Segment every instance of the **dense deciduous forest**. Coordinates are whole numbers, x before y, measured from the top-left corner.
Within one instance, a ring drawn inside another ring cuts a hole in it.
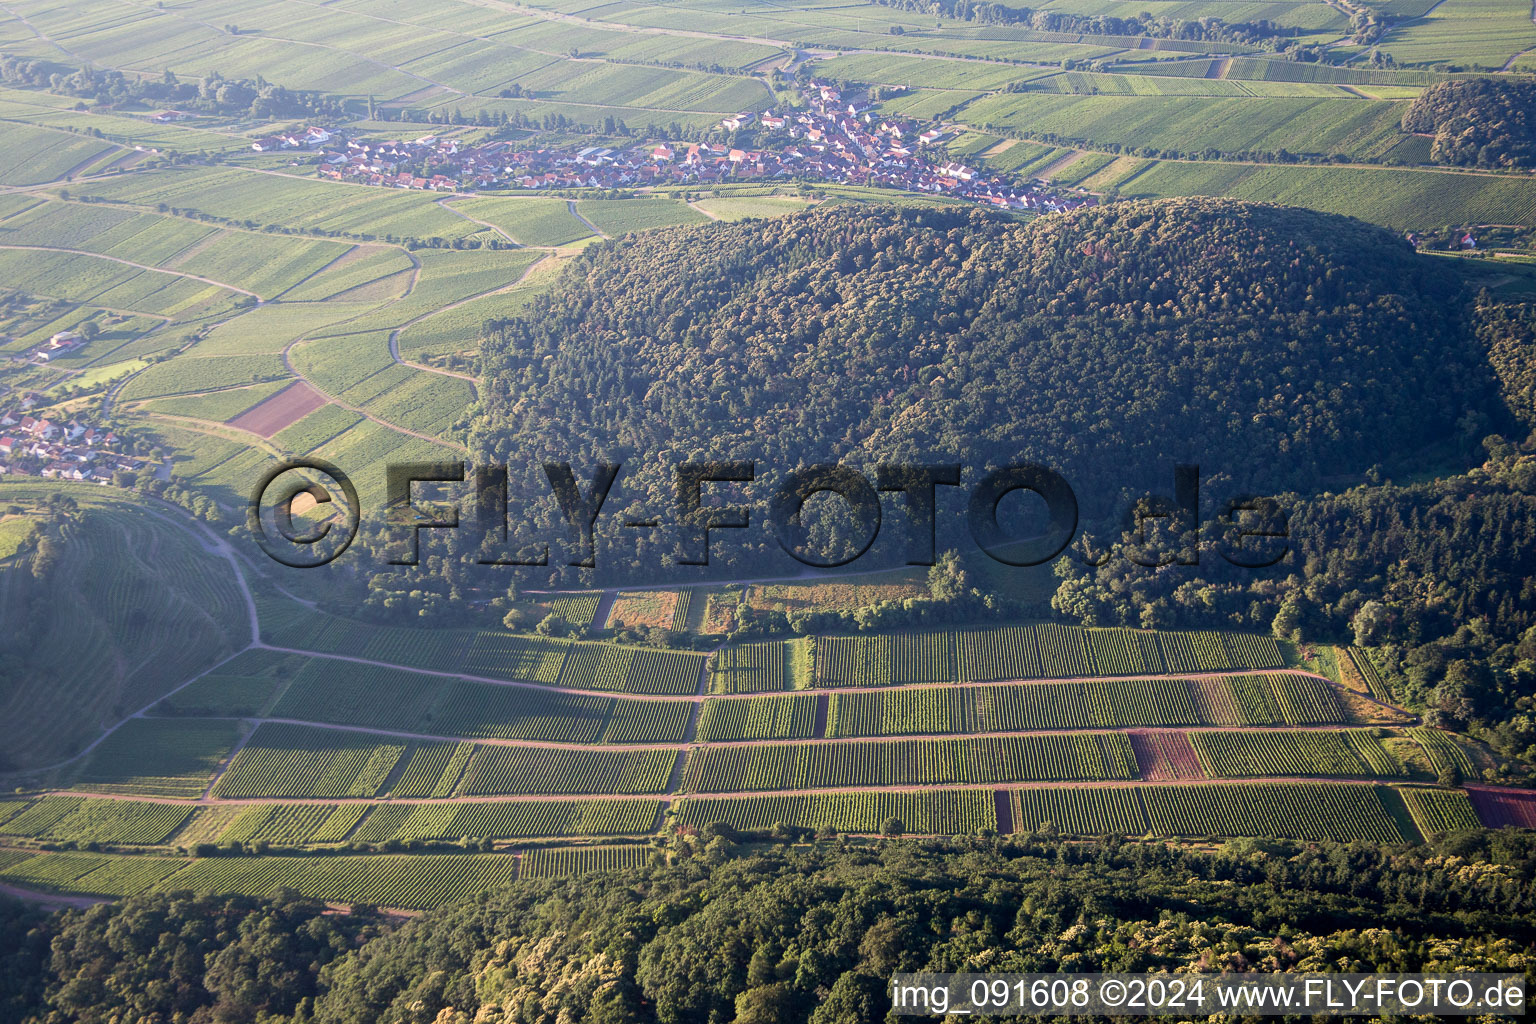
[[[759,496],[772,492],[772,473],[819,461],[843,461],[871,470],[875,461],[962,462],[977,480],[986,467],[1033,460],[1059,470],[1071,482],[1088,522],[1151,490],[1166,491],[1175,461],[1200,464],[1207,493],[1314,491],[1328,475],[1361,473],[1377,462],[1474,429],[1502,427],[1493,375],[1471,328],[1471,303],[1452,276],[1385,232],[1353,220],[1277,207],[1199,199],[1117,205],[1025,223],[980,211],[833,209],[791,219],[650,233],[587,251],[526,317],[489,323],[481,355],[486,387],[470,442],[479,460],[522,466],[526,494],[549,493],[535,460],[561,458],[586,468],[603,459],[626,464],[615,494],[623,515],[659,515],[674,507],[672,464],[698,458],[757,460]],[[778,549],[731,537],[738,565],[785,566]],[[670,562],[671,548],[640,545],[633,565],[651,574]]]
[[[1531,760],[1536,754],[1536,454],[1536,385],[1536,308],[1523,304],[1492,304],[1484,301],[1477,310],[1476,334],[1497,376],[1511,434],[1485,433],[1491,421],[1474,417],[1463,422],[1462,441],[1481,435],[1482,464],[1463,473],[1399,486],[1382,480],[1379,468],[1368,471],[1367,482],[1339,492],[1284,495],[1280,500],[1291,512],[1292,554],[1271,570],[1234,570],[1218,558],[1204,557],[1199,566],[1172,572],[1141,568],[1119,558],[1094,569],[1063,559],[1056,570],[1063,579],[1052,602],[1058,611],[1085,623],[1167,626],[1206,623],[1265,629],[1296,639],[1348,641],[1385,648],[1389,665],[1400,677],[1410,703],[1430,709],[1431,722],[1477,730],[1504,752]]]
[[[1213,853],[1140,842],[1068,843],[1047,836],[810,847],[742,845],[728,828],[714,826],[672,839],[673,863],[560,881],[531,882],[392,927],[365,911],[342,916],[289,894],[266,899],[160,894],[39,919],[13,904],[0,904],[0,932],[8,936],[0,1001],[8,1020],[105,1022],[127,1020],[214,1022],[268,1021],[553,1024],[563,1021],[714,1024],[808,1020],[817,1024],[857,1024],[886,1020],[886,986],[892,971],[985,969],[1003,972],[1217,970],[1378,971],[1522,971],[1536,952],[1536,845],[1530,832],[1459,833],[1411,850],[1238,840]]]
[[[1536,164],[1536,82],[1483,78],[1441,82],[1423,91],[1405,111],[1402,124],[1405,131],[1435,135],[1430,157],[1438,163],[1489,168],[1529,168]]]

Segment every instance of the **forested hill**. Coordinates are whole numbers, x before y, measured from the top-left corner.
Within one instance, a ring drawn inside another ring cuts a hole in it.
[[[1197,199],[1117,204],[1024,222],[979,211],[833,208],[791,218],[655,232],[590,249],[524,318],[490,322],[483,345],[484,395],[472,445],[499,461],[526,465],[533,455],[627,460],[626,498],[639,486],[670,502],[670,463],[688,456],[751,458],[774,469],[815,461],[945,457],[971,466],[1028,458],[1062,469],[1091,513],[1127,490],[1166,487],[1173,461],[1184,459],[1256,489],[1314,489],[1317,475],[1357,471],[1446,435],[1469,409],[1496,403],[1484,355],[1471,336],[1465,295],[1440,268],[1385,232],[1350,219],[1278,206]]]
[[[1405,131],[1435,135],[1430,157],[1438,163],[1494,168],[1529,168],[1536,164],[1536,82],[1484,78],[1441,82],[1423,91],[1406,110],[1402,123]]]

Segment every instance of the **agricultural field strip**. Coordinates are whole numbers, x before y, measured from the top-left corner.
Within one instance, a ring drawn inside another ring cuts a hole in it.
[[[541,748],[580,751],[596,750],[611,751],[670,749],[687,750],[697,747],[744,747],[774,745],[848,745],[886,742],[901,739],[917,741],[1028,736],[1077,735],[1129,731],[1125,729],[1099,727],[1002,730],[933,734],[897,734],[839,737],[766,738],[678,741],[585,742],[467,736],[416,732],[285,717],[235,716],[177,716],[169,721],[244,721],[248,723],[290,725],[416,741],[449,743],[468,742],[488,746]],[[1192,726],[1190,731],[1273,734],[1296,732],[1330,732],[1346,734],[1357,727],[1344,725]],[[742,698],[654,697],[644,698],[623,694],[609,694],[604,691],[602,696],[624,696],[636,700],[690,701],[746,699]]]
[[[284,369],[296,378],[326,397],[329,404],[361,416],[370,421],[397,433],[466,453],[465,446],[454,440],[413,430],[388,421],[363,407],[349,403],[327,389],[297,368],[291,357],[292,351],[303,343],[315,339],[306,335],[288,342],[279,354]],[[413,263],[412,280],[410,285],[402,294],[376,307],[337,323],[344,323],[377,313],[378,311],[403,300],[411,294],[419,280],[421,264],[414,254],[408,253]],[[444,373],[430,368],[407,363],[399,357],[396,342],[401,326],[390,335],[389,350],[393,362],[423,372]],[[461,377],[462,375],[450,373],[446,376]],[[335,328],[336,324],[330,324],[325,329]]]
[[[135,262],[119,257],[84,250],[60,247],[37,245],[22,245],[0,244],[0,250],[35,251],[55,252],[99,259],[127,266],[142,271],[168,275],[193,280],[255,298],[261,298],[255,293],[240,287],[178,270],[161,268]]]
[[[782,692],[786,694],[838,694],[931,688],[961,688],[988,687],[1008,684],[1097,682],[1171,679],[1214,679],[1254,673],[1308,677],[1328,682],[1327,678],[1303,669],[1283,668],[1268,668],[1259,670],[1236,670],[1120,675],[1044,677],[954,682],[931,684],[895,684],[884,686],[855,686],[809,687]],[[623,699],[666,701],[702,701],[711,695],[716,699],[747,699],[748,695],[666,694],[637,694],[495,678],[467,673],[432,669],[353,656],[328,653],[256,642],[253,647],[274,652],[343,661],[479,683],[554,691],[577,695],[590,695],[595,692]]]
[[[483,94],[470,89],[461,89],[407,68],[406,63],[394,64],[379,60],[359,51],[319,41],[278,35],[263,29],[262,38],[270,41],[336,52],[385,70],[389,70],[458,96],[483,98]],[[516,44],[504,39],[457,31],[440,24],[433,26],[434,30],[486,45],[540,55],[556,62],[597,64],[623,68],[635,66],[631,63],[598,57],[578,57]],[[791,44],[716,36],[670,30],[644,29],[633,26],[614,26],[617,30],[630,33],[716,38],[722,41],[757,42],[763,45],[791,48]],[[423,25],[389,18],[356,9],[347,9],[348,16],[365,18],[421,32]],[[163,8],[158,8],[152,13],[173,17],[213,30],[215,25]],[[672,113],[694,113],[689,110],[665,107],[634,107],[639,110],[653,110]],[[698,72],[712,78],[746,77],[715,72]],[[507,9],[544,17],[548,12],[525,11],[508,5]],[[563,105],[600,107],[605,105],[561,101]],[[600,23],[571,19],[589,27],[600,27]],[[729,113],[733,111],[721,110],[713,113]],[[413,60],[431,55],[416,55]],[[79,60],[84,58],[69,54]]]
[[[617,800],[670,801],[704,798],[730,799],[757,796],[819,795],[833,793],[950,791],[955,790],[1014,791],[1050,788],[1071,789],[1095,788],[1200,787],[1268,786],[1288,784],[1358,786],[1368,787],[1394,784],[1381,778],[1362,778],[1303,776],[1268,776],[1251,778],[1215,778],[1167,780],[1110,779],[977,783],[966,782],[879,784],[761,790],[700,791],[649,793],[568,793],[492,794],[444,797],[206,797],[188,799],[68,790],[47,791],[36,795],[186,806],[235,806],[285,805],[308,806],[361,804],[385,806],[424,805],[464,805],[509,802]]]

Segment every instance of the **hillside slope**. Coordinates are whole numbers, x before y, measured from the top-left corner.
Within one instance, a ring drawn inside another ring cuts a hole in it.
[[[117,501],[33,516],[47,539],[24,548],[0,566],[0,620],[7,624],[0,636],[0,755],[4,768],[37,766],[70,756],[111,724],[243,646],[249,638],[245,608],[228,564],[199,546],[200,535],[187,523],[166,521],[141,506]]]
[[[1199,199],[1115,204],[1025,223],[980,211],[835,208],[786,219],[654,232],[588,250],[526,317],[489,323],[483,347],[484,394],[471,445],[492,458],[525,467],[536,457],[627,459],[624,500],[642,492],[656,509],[671,499],[670,463],[688,457],[756,459],[762,472],[824,460],[940,459],[972,465],[1034,459],[1062,470],[1090,515],[1150,486],[1166,490],[1173,461],[1195,462],[1230,490],[1316,489],[1318,475],[1358,471],[1446,436],[1469,409],[1498,407],[1486,361],[1470,330],[1465,295],[1446,272],[1383,231],[1349,219],[1283,207]]]

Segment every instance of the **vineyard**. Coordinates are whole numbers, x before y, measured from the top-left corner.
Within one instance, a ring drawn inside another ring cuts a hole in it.
[[[466,795],[529,794],[640,794],[664,792],[678,755],[672,750],[573,750],[542,748],[482,747],[470,758],[460,789]]]
[[[1428,727],[1415,727],[1407,730],[1408,735],[1421,746],[1429,760],[1432,770],[1439,774],[1449,774],[1459,780],[1480,778],[1480,774],[1475,767],[1465,749],[1450,735],[1440,730]]]
[[[1411,787],[1400,789],[1401,794],[1415,824],[1426,837],[1443,833],[1482,827],[1482,823],[1467,794],[1461,791]]]
[[[1189,740],[1189,733],[1177,730],[1137,730],[1128,734],[1144,781],[1172,781],[1203,778],[1204,774],[1199,758]]]
[[[1125,733],[1086,733],[938,740],[878,742],[771,744],[736,747],[700,747],[690,750],[682,779],[684,791],[706,793],[840,787],[967,784],[1008,782],[1136,779],[1136,761]]]
[[[657,800],[625,800],[503,801],[488,803],[444,804],[390,804],[373,807],[351,839],[361,842],[449,840],[467,837],[499,839],[578,836],[644,835],[654,831],[662,804]]]
[[[1536,790],[1501,790],[1488,787],[1470,787],[1466,792],[1484,826],[1493,828],[1508,826],[1520,828],[1536,828]]]
[[[876,687],[910,683],[977,682],[1042,678],[1231,672],[1284,667],[1285,661],[1273,637],[1215,632],[1152,632],[1123,629],[1093,629],[1050,623],[954,632],[932,632],[887,636],[818,636],[814,642],[814,677],[819,687]]]
[[[1160,786],[1139,787],[1150,830],[1160,835],[1193,837],[1249,836],[1321,840],[1395,843],[1415,840],[1384,803],[1385,787],[1320,783],[1316,784],[1267,784]]]
[[[830,696],[826,735],[844,737],[1154,726],[1319,724],[1340,722],[1342,714],[1327,683],[1314,677],[1274,674],[1203,679],[1136,679],[935,688],[931,687],[835,693]]]
[[[526,879],[557,878],[577,876],[593,871],[609,872],[648,865],[656,854],[647,846],[632,845],[626,846],[566,847],[544,848],[529,850],[522,854],[520,877]]]
[[[259,600],[263,641],[277,647],[345,656],[411,668],[452,671],[489,678],[613,692],[680,695],[697,692],[704,656],[698,653],[602,643],[564,640],[533,635],[480,631],[415,629],[379,626],[321,614],[300,614],[271,600]]]
[[[122,793],[152,796],[194,798],[201,796],[219,764],[233,746],[241,733],[239,722],[144,719],[129,719],[102,741],[77,775],[74,788],[101,793]]]
[[[463,900],[485,890],[504,888],[515,880],[515,857],[494,853],[473,855],[441,854],[418,855],[310,856],[208,858],[194,860],[182,870],[151,887],[156,891],[186,889],[266,895],[287,887],[313,899],[374,904],[421,910]]]
[[[213,795],[225,798],[260,797],[371,797],[377,795],[406,750],[406,743],[379,743],[363,735],[280,723],[268,723],[261,725],[215,785]]]
[[[738,829],[769,829],[778,824],[803,828],[828,829],[853,833],[876,833],[888,819],[896,819],[907,833],[957,835],[997,828],[996,805],[992,790],[940,790],[910,793],[865,793],[769,796],[738,798],[686,798],[677,803],[677,824],[696,827],[719,821]]]
[[[0,879],[26,888],[114,897],[133,895],[151,888],[187,866],[188,861],[181,859],[112,856],[97,854],[55,853],[42,855],[6,854],[0,861]]]
[[[584,594],[564,596],[551,600],[548,604],[549,613],[554,615],[572,627],[578,629],[587,629],[592,623],[597,611],[600,599],[600,593]]]
[[[1359,679],[1366,694],[1377,701],[1390,703],[1393,699],[1390,689],[1386,684],[1378,669],[1366,651],[1358,647],[1351,647],[1343,651],[1344,657],[1340,658],[1340,671],[1352,671]]]
[[[155,845],[163,842],[180,828],[192,813],[191,804],[170,804],[115,800],[99,800],[62,796],[46,796],[0,823],[0,834],[48,841],[84,843],[116,843],[132,845]]]
[[[1417,838],[1393,810],[1396,793],[1383,787],[1318,783],[1168,786],[1077,790],[1062,788],[1012,791],[1009,795],[1015,831],[1040,831],[1048,824],[1061,833],[1087,835],[1157,835],[1181,837],[1265,836],[1311,840],[1402,842]],[[1476,827],[1466,796],[1458,791],[1412,789],[1403,791],[1416,822],[1429,835],[1427,824],[1462,822],[1455,827]]]
[[[391,789],[391,795],[395,797],[446,797],[452,795],[464,770],[476,748],[471,742],[454,743],[424,743],[416,745],[407,760],[403,770]]]
[[[332,843],[345,841],[369,808],[367,804],[296,805],[262,804],[248,807],[218,837],[220,842],[248,842],[263,841],[279,844]]]
[[[710,688],[713,693],[735,694],[785,690],[785,645],[776,642],[724,647],[710,661]]]
[[[802,694],[780,697],[713,698],[704,701],[698,725],[698,739],[703,742],[760,739],[804,739],[814,737],[819,696]]]
[[[1008,794],[1014,832],[1042,832],[1048,824],[1060,833],[1074,835],[1139,835],[1147,832],[1147,823],[1136,788],[1082,788],[1012,789]]]
[[[1406,773],[1370,729],[1327,731],[1194,731],[1188,735],[1207,777],[1222,778],[1277,776],[1328,776],[1357,778],[1402,776]]]

